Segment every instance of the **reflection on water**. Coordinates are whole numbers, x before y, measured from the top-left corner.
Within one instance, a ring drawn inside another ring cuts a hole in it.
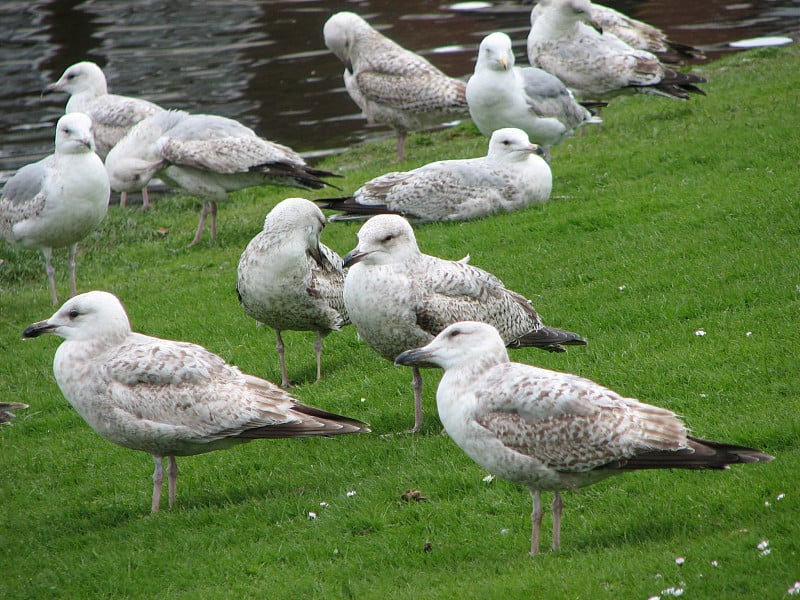
[[[228,0],[202,3],[174,0],[84,2],[80,0],[9,1],[0,4],[0,78],[0,172],[13,170],[52,151],[54,125],[66,102],[66,95],[41,96],[42,87],[58,78],[65,67],[81,60],[92,60],[104,67],[111,92],[142,97],[166,107],[224,115],[241,121],[264,136],[304,152],[339,148],[386,129],[369,129],[342,87],[342,64],[325,49],[321,33],[324,21],[337,10],[355,11],[401,44],[420,53],[453,77],[471,74],[478,42],[490,31],[501,30],[509,33],[523,56],[530,5],[512,1],[488,3],[489,8],[467,11],[453,10],[447,2],[419,0],[402,2],[383,0],[346,2],[319,0],[268,1]],[[702,47],[711,58],[729,50],[726,43],[738,39],[770,34],[797,35],[800,30],[800,6],[796,0],[757,0],[735,3],[730,0],[654,0],[648,1],[618,0],[605,3],[664,29],[674,40]]]

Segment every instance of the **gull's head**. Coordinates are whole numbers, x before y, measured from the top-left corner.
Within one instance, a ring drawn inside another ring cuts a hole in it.
[[[488,156],[492,158],[503,158],[507,160],[511,160],[526,161],[532,153],[544,157],[544,152],[541,147],[536,144],[531,143],[527,134],[523,131],[517,128],[502,128],[493,132],[489,143]]]
[[[582,22],[588,25],[602,33],[602,27],[594,20],[592,10],[592,4],[590,0],[548,0],[547,5],[552,8],[553,14],[558,20],[564,23],[575,23]]]
[[[326,223],[326,218],[318,206],[307,199],[296,197],[286,199],[278,203],[267,215],[265,219],[263,231],[273,235],[288,238],[298,237],[303,240],[308,249],[317,249],[319,245],[320,235]]]
[[[419,255],[419,250],[413,230],[408,221],[400,215],[387,214],[374,216],[364,223],[357,235],[358,243],[356,247],[344,257],[344,266],[348,267],[360,262],[371,265],[376,265],[400,263]]]
[[[119,299],[111,293],[100,291],[93,291],[75,296],[63,304],[59,310],[48,319],[28,326],[23,333],[23,338],[31,338],[50,333],[57,335],[67,340],[78,341],[127,336],[131,330],[130,323],[124,308]]]
[[[410,366],[436,365],[446,370],[479,363],[483,365],[508,362],[508,355],[501,336],[493,326],[485,323],[473,321],[462,321],[450,325],[439,333],[431,342],[422,347],[406,351],[397,356],[394,364]]]
[[[118,153],[113,156],[110,151],[105,162],[106,171],[108,175],[111,189],[117,192],[133,192],[141,190],[146,186],[159,170],[167,165],[163,160],[154,161],[148,161],[133,157],[127,157]]]
[[[351,12],[343,11],[333,15],[328,19],[323,28],[323,36],[326,47],[345,63],[349,63],[352,58],[353,45],[359,32],[371,28],[367,22],[357,14]]]
[[[45,92],[66,92],[72,95],[80,93],[89,92],[94,96],[99,96],[107,93],[107,83],[106,78],[102,70],[97,64],[88,61],[84,61],[72,65],[66,69],[58,81],[49,85],[45,88]]]
[[[485,37],[480,43],[478,57],[476,63],[476,71],[484,68],[500,72],[512,70],[516,61],[513,53],[511,39],[507,34],[500,32],[495,32]]]
[[[66,114],[59,119],[56,126],[55,143],[56,152],[66,154],[78,154],[90,152],[94,152],[95,148],[95,144],[92,129],[92,120],[88,115],[78,112]]]

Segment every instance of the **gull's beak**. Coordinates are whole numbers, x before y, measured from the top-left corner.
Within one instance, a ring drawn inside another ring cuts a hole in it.
[[[352,63],[352,61],[348,58],[344,61],[346,70],[352,75],[354,74],[354,69]]]
[[[587,21],[587,24],[594,29],[599,33],[602,35],[603,33],[603,29],[599,22],[593,19]]]
[[[41,321],[29,325],[23,332],[23,339],[26,339],[38,337],[44,334],[53,333],[57,326],[52,325],[47,321]]]
[[[425,347],[408,350],[403,352],[395,358],[394,364],[400,366],[413,366],[434,367],[438,366],[427,361],[434,355],[427,348],[427,346]]]
[[[47,94],[57,92],[61,90],[60,86],[58,82],[56,82],[48,85],[43,89],[42,94]]]
[[[371,252],[361,252],[356,248],[347,253],[343,259],[343,268],[347,268],[359,262],[368,256]]]
[[[498,62],[498,63],[502,68],[504,70],[508,70],[509,63],[506,57],[501,57]]]
[[[536,154],[542,157],[546,157],[546,154],[542,147],[536,144],[531,144],[529,151],[532,154]]]

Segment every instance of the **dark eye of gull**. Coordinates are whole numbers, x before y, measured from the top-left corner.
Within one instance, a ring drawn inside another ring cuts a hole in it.
[[[392,234],[388,234],[383,238],[382,242],[387,242],[393,239],[394,235]]]
[[[69,311],[68,315],[70,319],[74,319],[78,317],[80,314],[78,310],[74,308]]]

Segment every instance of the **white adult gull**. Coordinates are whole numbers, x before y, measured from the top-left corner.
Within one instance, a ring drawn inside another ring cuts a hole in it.
[[[237,292],[243,311],[257,321],[275,329],[283,388],[290,385],[285,362],[284,345],[281,332],[285,330],[315,331],[317,335],[315,345],[318,381],[321,377],[322,338],[349,323],[343,300],[344,275],[341,256],[320,242],[320,236],[326,222],[324,214],[314,203],[302,198],[287,198],[276,205],[266,216],[263,229],[251,240],[242,254],[238,265]]]
[[[513,347],[532,346],[551,351],[565,351],[562,345],[586,345],[578,334],[545,325],[529,300],[508,288],[494,275],[466,263],[446,260],[424,254],[419,250],[412,227],[401,215],[377,215],[368,220],[358,232],[358,245],[344,259],[344,266],[349,268],[344,285],[345,306],[361,340],[387,360],[393,360],[400,352],[426,344],[451,323],[464,320],[477,320],[491,323],[500,331],[505,343]],[[412,432],[419,431],[423,421],[421,398],[422,380],[418,367],[414,365],[412,386],[414,391],[415,423]]]
[[[110,191],[109,180],[102,162],[94,150],[91,119],[83,113],[70,113],[57,120],[54,154],[34,163],[23,166],[6,183],[0,195],[0,235],[8,241],[25,248],[41,249],[44,256],[47,276],[53,305],[58,304],[52,259],[53,248],[69,247],[68,260],[70,295],[76,295],[75,268],[78,242],[96,229],[106,216]]]
[[[532,144],[524,131],[513,127],[495,130],[489,142],[487,155],[479,158],[437,161],[407,172],[390,172],[369,181],[348,197],[316,200],[322,208],[344,211],[342,215],[332,216],[331,221],[340,220],[363,219],[371,215],[383,213],[396,213],[419,221],[457,221],[479,218],[496,212],[517,210],[549,199],[552,188],[552,172],[546,161],[540,156],[543,152],[539,146]]]
[[[690,93],[705,94],[696,84],[706,82],[704,78],[692,73],[683,73],[661,63],[656,55],[632,47],[612,34],[600,33],[599,28],[592,20],[592,3],[588,0],[544,0],[538,4],[539,14],[532,24],[528,39],[528,57],[531,65],[542,69],[556,76],[579,97],[595,97],[629,91],[647,92],[686,100]]]
[[[631,17],[612,8],[592,2],[591,7],[591,21],[597,25],[604,34],[612,34],[634,48],[647,51],[656,55],[662,63],[680,64],[687,60],[701,60],[705,58],[703,51],[695,47],[677,42],[669,38],[665,32],[649,24]],[[542,10],[540,1],[533,6],[530,17],[531,26],[535,22]]]
[[[259,185],[276,185],[297,187],[307,189],[320,189],[328,184],[320,178],[335,174],[309,167],[302,157],[290,148],[261,138],[251,129],[234,120],[214,115],[192,114],[182,111],[163,111],[141,121],[113,148],[106,159],[106,166],[113,189],[131,191],[140,189],[155,176],[191,195],[201,198],[204,204],[192,246],[201,240],[207,216],[211,214],[211,239],[216,240],[216,224],[217,202],[226,201],[228,192]]]
[[[245,374],[205,348],[191,343],[161,339],[133,332],[126,312],[118,298],[108,292],[94,291],[71,298],[48,320],[35,323],[24,330],[23,337],[30,338],[51,333],[66,339],[56,350],[53,367],[56,380],[64,396],[91,427],[102,437],[121,446],[150,453],[155,463],[152,512],[159,510],[163,477],[163,458],[168,458],[169,506],[173,506],[176,496],[178,467],[175,457],[193,455],[232,447],[259,438],[287,438],[369,432],[362,422],[299,403],[285,391],[268,381]]]
[[[370,123],[388,124],[395,129],[397,137],[397,159],[403,160],[406,132],[430,128],[450,120],[468,116],[464,82],[446,75],[422,57],[404,48],[376,30],[360,16],[351,12],[339,12],[330,17],[323,27],[325,45],[345,64],[344,81],[348,93]]]
[[[83,112],[92,119],[94,136],[98,155],[104,160],[112,147],[137,123],[145,118],[163,110],[160,106],[142,99],[108,93],[107,79],[101,68],[95,62],[83,61],[74,64],[67,68],[59,79],[45,88],[45,92],[65,92],[71,94],[65,109],[66,113]],[[142,190],[144,208],[149,207],[149,199],[146,186]],[[122,191],[121,205],[125,206],[127,193]]]
[[[529,488],[533,500],[531,554],[538,553],[542,514],[540,491],[554,491],[552,550],[559,550],[562,504],[561,491],[588,486],[609,476],[633,470],[673,468],[694,469],[727,469],[729,464],[769,461],[774,458],[755,449],[699,439],[688,434],[685,426],[671,411],[628,398],[585,378],[510,361],[500,334],[491,325],[475,322],[463,322],[450,325],[431,342],[423,347],[404,352],[395,359],[398,365],[437,365],[445,369],[436,394],[438,412],[446,432],[474,461],[494,475]]]
[[[466,95],[471,117],[482,134],[489,136],[498,129],[506,127],[517,127],[526,132],[532,141],[544,147],[548,161],[550,156],[549,148],[561,143],[577,129],[589,124],[599,124],[603,121],[575,99],[570,91],[557,77],[535,67],[516,67],[511,39],[506,33],[496,32],[485,37],[480,44],[474,72],[467,84]]]

